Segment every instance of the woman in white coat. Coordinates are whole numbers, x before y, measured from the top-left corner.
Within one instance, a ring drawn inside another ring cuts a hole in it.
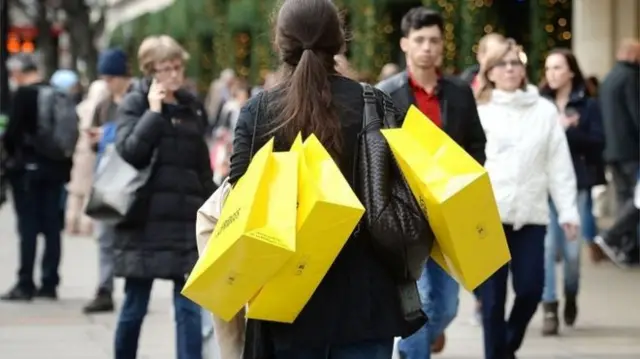
[[[500,269],[487,280],[479,289],[482,306],[485,352],[485,359],[513,359],[523,340],[527,327],[541,300],[544,283],[544,239],[549,218],[548,199],[550,194],[558,210],[559,220],[568,238],[575,239],[580,222],[576,202],[576,179],[564,130],[558,120],[557,110],[553,104],[539,95],[537,88],[527,84],[525,66],[522,60],[520,49],[514,41],[506,40],[500,45],[493,47],[484,60],[478,77],[479,85],[476,92],[479,116],[487,138],[485,167],[489,174],[512,258],[511,262]],[[505,322],[505,306],[509,271],[511,273],[515,299],[511,312]]]

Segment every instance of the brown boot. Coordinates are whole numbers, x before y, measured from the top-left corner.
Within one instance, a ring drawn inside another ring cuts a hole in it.
[[[444,333],[443,333],[435,339],[431,346],[431,353],[437,354],[438,353],[442,352],[445,346],[446,341],[446,337]]]
[[[544,318],[543,319],[542,336],[554,336],[558,335],[559,330],[558,309],[558,302],[549,302],[547,303],[543,303]]]

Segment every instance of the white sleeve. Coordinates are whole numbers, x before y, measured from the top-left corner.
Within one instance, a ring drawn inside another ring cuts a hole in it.
[[[552,123],[548,141],[547,166],[547,174],[549,190],[553,201],[558,211],[558,220],[560,224],[569,224],[580,225],[580,219],[577,207],[577,182],[574,167],[565,133],[557,119],[557,115],[554,111],[551,121]]]

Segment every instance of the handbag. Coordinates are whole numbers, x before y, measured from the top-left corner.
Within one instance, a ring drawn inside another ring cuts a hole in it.
[[[106,147],[98,164],[93,184],[85,208],[85,214],[91,218],[113,224],[118,224],[131,216],[132,210],[139,196],[139,190],[146,185],[150,177],[157,155],[155,151],[153,155],[150,164],[142,169],[137,169],[122,158],[116,149],[113,143]]]
[[[395,119],[396,110],[391,99],[383,96],[383,119],[379,115],[379,102],[371,85],[363,84],[364,110],[357,159],[354,164],[357,168],[354,175],[361,200],[366,209],[361,226],[370,234],[373,248],[380,260],[388,269],[396,282],[405,319],[410,320],[417,320],[424,315],[421,310],[419,295],[416,284],[421,275],[434,243],[435,236],[431,228],[392,154],[391,150],[380,130],[384,128],[394,128],[398,126]]]

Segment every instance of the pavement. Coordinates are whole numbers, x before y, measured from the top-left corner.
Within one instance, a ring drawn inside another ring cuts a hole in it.
[[[92,238],[66,237],[63,244],[62,284],[59,290],[60,300],[55,302],[38,300],[28,303],[12,303],[0,302],[0,359],[113,359],[112,351],[116,314],[85,316],[80,310],[94,293],[97,280],[97,244]],[[580,313],[576,328],[568,330],[563,328],[561,337],[543,339],[540,334],[542,315],[538,313],[532,323],[523,347],[519,353],[519,359],[640,359],[640,270],[621,271],[609,264],[594,265],[584,261],[583,266],[583,278],[580,299]],[[150,309],[145,321],[139,347],[139,359],[175,359],[175,342],[172,313],[172,282],[155,281]],[[465,293],[461,295],[460,315],[447,331],[447,345],[445,351],[433,358],[452,359],[482,359],[482,333],[480,328],[470,323],[474,304],[472,295]],[[13,215],[11,206],[4,206],[0,212],[0,292],[13,285],[17,264],[17,241]],[[118,304],[122,303],[122,282],[118,279],[115,293]]]

